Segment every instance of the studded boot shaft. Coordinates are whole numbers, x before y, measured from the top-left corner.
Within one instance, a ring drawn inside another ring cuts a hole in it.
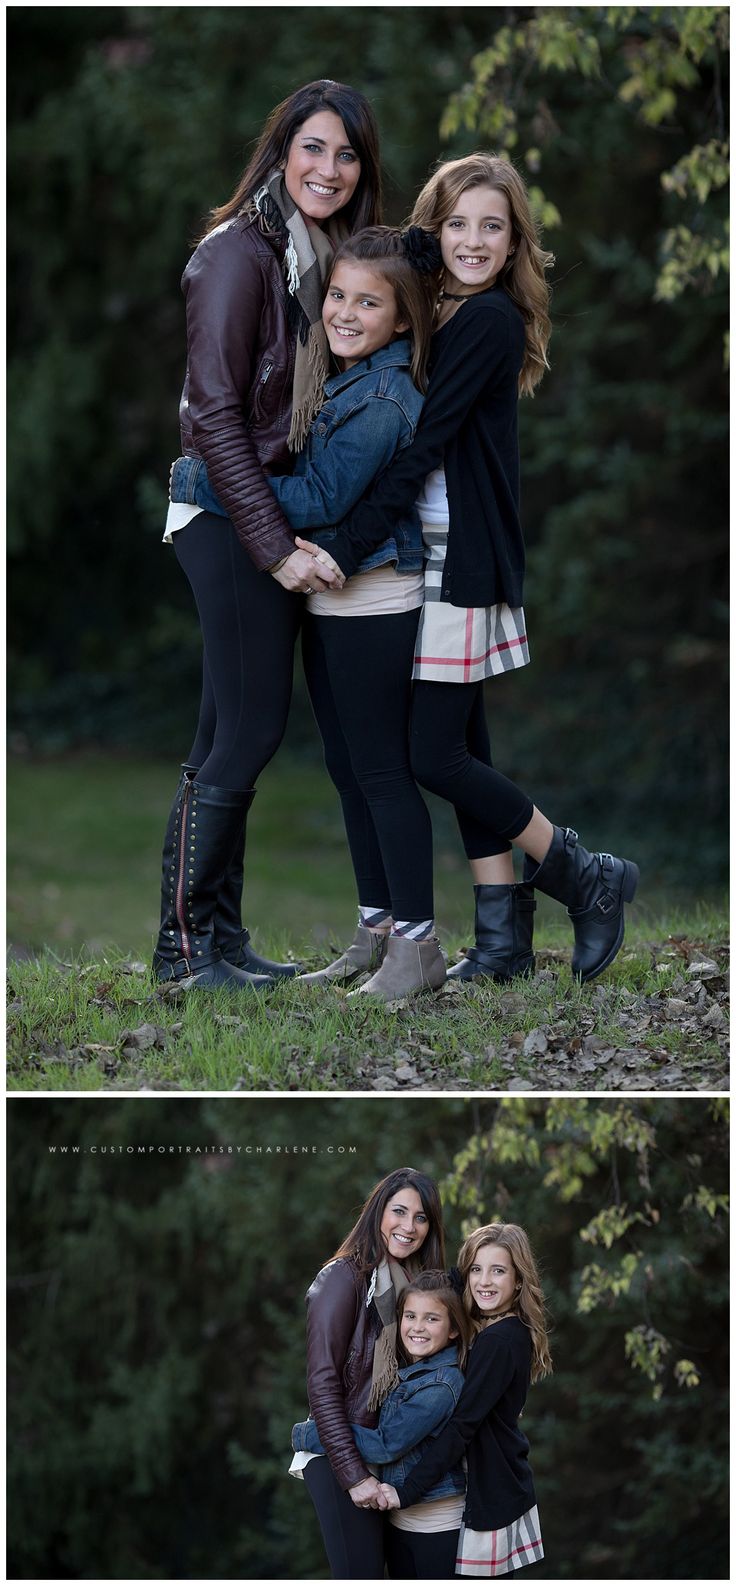
[[[257,989],[272,984],[270,977],[252,975],[229,964],[222,955],[215,939],[215,915],[219,888],[250,801],[250,794],[204,785],[191,778],[186,768],[167,826],[163,861],[162,920],[154,956],[154,972],[159,979],[194,979],[201,985],[227,984],[233,989]]]

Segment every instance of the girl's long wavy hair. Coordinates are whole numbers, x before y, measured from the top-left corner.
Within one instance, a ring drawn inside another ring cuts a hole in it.
[[[412,1188],[418,1193],[429,1222],[427,1235],[407,1271],[444,1268],[445,1263],[444,1234],[440,1196],[436,1183],[425,1174],[408,1166],[394,1171],[382,1179],[370,1193],[354,1226],[330,1259],[352,1258],[363,1276],[371,1272],[386,1255],[386,1249],[379,1229],[386,1206],[401,1189]]]
[[[532,213],[524,181],[509,160],[492,154],[479,152],[440,165],[422,189],[415,203],[411,220],[439,238],[443,223],[455,212],[461,193],[486,184],[503,193],[509,202],[514,252],[507,260],[497,279],[521,311],[526,325],[525,357],[519,380],[519,394],[531,395],[548,367],[547,352],[551,331],[549,311],[550,288],[544,272],[554,263],[554,256],[541,247],[538,226]]]
[[[330,272],[330,279],[340,262],[352,262],[366,265],[374,273],[384,278],[394,291],[398,319],[408,321],[412,345],[411,377],[418,390],[425,392],[427,385],[426,373],[431,344],[436,277],[423,274],[412,266],[406,251],[402,232],[396,227],[376,226],[364,229],[341,244],[335,255]],[[324,291],[329,291],[329,280]]]
[[[413,1296],[432,1294],[436,1302],[443,1304],[449,1314],[451,1327],[457,1334],[456,1344],[459,1368],[464,1371],[475,1330],[466,1310],[461,1296],[453,1286],[448,1272],[427,1270],[419,1274],[400,1295],[397,1304],[397,1318],[399,1329],[397,1349],[408,1364],[410,1358],[400,1337],[401,1322],[405,1308]]]
[[[552,1362],[548,1341],[544,1297],[535,1260],[527,1234],[519,1225],[498,1222],[478,1228],[466,1239],[458,1255],[458,1267],[464,1283],[463,1303],[477,1334],[488,1321],[476,1305],[470,1292],[468,1281],[470,1270],[477,1258],[478,1253],[485,1245],[497,1245],[506,1251],[513,1265],[516,1281],[515,1312],[530,1331],[532,1347],[531,1379],[533,1383],[552,1372]]]
[[[210,212],[204,235],[240,213],[275,168],[286,161],[292,140],[305,121],[321,110],[332,111],[341,119],[351,147],[361,160],[361,170],[356,189],[350,200],[339,213],[351,232],[380,222],[382,215],[382,199],[378,128],[371,105],[361,92],[333,80],[317,80],[295,90],[270,113],[250,160],[229,201]]]

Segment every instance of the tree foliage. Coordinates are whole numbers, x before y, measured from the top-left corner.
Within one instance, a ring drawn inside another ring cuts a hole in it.
[[[532,1391],[525,1413],[547,1549],[543,1578],[633,1578],[646,1569],[651,1578],[719,1578],[726,1574],[727,1190],[727,1118],[724,1103],[690,1098],[661,1100],[416,1099],[229,1100],[34,1101],[11,1108],[9,1147],[9,1538],[15,1578],[322,1578],[328,1573],[307,1493],[287,1476],[290,1426],[304,1413],[303,1295],[317,1268],[332,1253],[375,1180],[407,1159],[441,1179],[451,1259],[468,1227],[501,1216],[531,1231],[551,1312],[555,1375]]]

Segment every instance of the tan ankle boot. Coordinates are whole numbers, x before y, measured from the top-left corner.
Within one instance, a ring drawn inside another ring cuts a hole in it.
[[[378,933],[358,924],[353,942],[340,957],[320,971],[298,975],[298,985],[350,984],[365,972],[370,974],[379,969],[384,957],[389,937],[388,933]]]
[[[365,994],[377,996],[388,1003],[424,990],[437,990],[445,981],[447,972],[445,960],[436,936],[419,942],[397,935],[390,935],[383,963],[366,983],[349,995],[353,997]]]

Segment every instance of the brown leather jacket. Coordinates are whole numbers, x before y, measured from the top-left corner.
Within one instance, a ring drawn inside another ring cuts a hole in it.
[[[286,322],[285,291],[278,239],[264,237],[257,226],[240,217],[223,224],[200,242],[181,277],[186,306],[188,361],[180,408],[182,453],[204,459],[211,485],[228,512],[242,545],[258,568],[265,570],[294,549],[294,534],[275,500],[262,469],[290,473],[292,460],[286,446],[290,421],[295,347]]]
[[[373,1309],[366,1306],[367,1285],[350,1258],[338,1258],[320,1271],[307,1293],[307,1381],[310,1411],[315,1420],[321,1441],[340,1486],[345,1490],[367,1478],[369,1473],[355,1446],[350,1428],[350,1421],[374,1429],[378,1422],[378,1414],[367,1409],[377,1332]]]

